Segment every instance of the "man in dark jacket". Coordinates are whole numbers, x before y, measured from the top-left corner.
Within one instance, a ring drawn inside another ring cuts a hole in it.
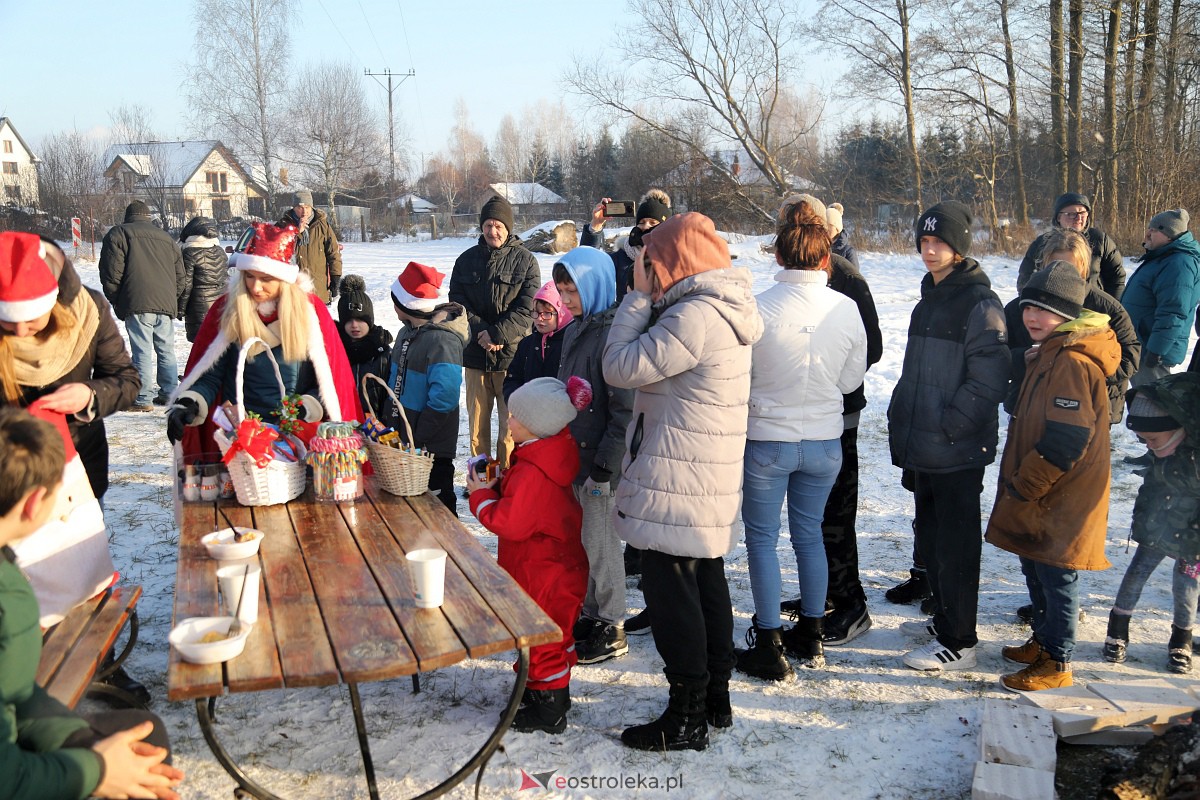
[[[174,318],[181,315],[186,286],[183,259],[179,248],[171,237],[151,222],[150,210],[145,203],[135,200],[127,206],[123,224],[112,227],[104,237],[99,264],[99,276],[105,296],[111,304],[117,317],[125,322],[133,361],[141,380],[141,389],[132,408],[137,411],[151,411],[154,404],[163,405],[178,385],[179,378],[175,352]]]
[[[313,281],[315,294],[327,305],[338,295],[342,273],[340,246],[326,213],[314,207],[312,193],[303,189],[293,195],[294,206],[280,220],[278,225],[296,227],[300,233],[295,252],[296,260],[299,268],[309,274]]]
[[[540,272],[535,258],[512,233],[513,221],[512,209],[507,200],[497,196],[485,203],[480,214],[481,235],[477,244],[460,255],[453,268],[448,299],[465,307],[470,328],[470,338],[463,354],[464,374],[472,456],[491,451],[491,413],[495,405],[499,421],[495,457],[502,469],[507,467],[513,444],[507,425],[507,408],[503,394],[503,381],[519,342],[528,332],[532,324],[535,296],[541,283]]]
[[[912,312],[902,370],[888,407],[889,437],[893,464],[905,471],[914,491],[916,547],[926,567],[936,609],[932,621],[902,624],[901,630],[929,641],[903,657],[904,664],[918,670],[962,670],[975,666],[976,620],[982,536],[980,506],[984,468],[995,459],[998,441],[998,406],[1005,396],[1010,368],[1003,309],[979,263],[965,255],[970,248],[972,215],[965,205],[942,201],[923,212],[915,228],[916,245],[928,272],[921,282],[921,299]]]
[[[1076,231],[1085,237],[1091,246],[1093,255],[1088,284],[1099,288],[1117,300],[1121,299],[1125,287],[1126,275],[1122,262],[1122,256],[1113,240],[1100,230],[1091,226],[1091,203],[1087,196],[1079,193],[1070,192],[1060,195],[1055,201],[1053,223],[1054,227]],[[1045,241],[1052,231],[1038,236],[1029,247],[1020,265],[1017,282],[1018,291],[1024,288],[1032,274],[1045,265],[1042,258]]]

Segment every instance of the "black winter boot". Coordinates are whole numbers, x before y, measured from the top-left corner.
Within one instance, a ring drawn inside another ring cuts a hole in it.
[[[723,671],[710,671],[710,676],[706,691],[706,716],[708,724],[714,728],[727,728],[732,726],[732,712],[729,689],[730,670]]]
[[[749,649],[735,649],[736,670],[758,678],[776,681],[782,680],[793,674],[792,668],[783,654],[783,646],[781,640],[782,628],[759,628],[756,617],[745,635]]]
[[[1172,625],[1172,634],[1169,641],[1169,653],[1166,667],[1169,672],[1180,674],[1189,674],[1192,670],[1192,653],[1191,649],[1192,635],[1191,629],[1182,629]]]
[[[673,680],[670,684],[670,693],[668,707],[657,721],[628,728],[621,734],[622,743],[631,748],[650,751],[705,750],[708,744],[708,735],[705,706],[706,701],[707,681],[687,681]]]
[[[1122,663],[1126,661],[1126,650],[1129,639],[1129,623],[1131,618],[1131,614],[1118,614],[1115,609],[1110,612],[1106,637],[1103,649],[1104,658],[1109,662]]]
[[[559,689],[541,690],[526,690],[523,704],[519,709],[511,726],[515,730],[525,733],[540,731],[553,734],[562,733],[566,726],[566,715],[570,705],[569,688],[564,687]]]
[[[798,659],[801,666],[809,668],[819,668],[825,666],[825,659],[823,653],[823,618],[801,617],[795,626],[782,632],[782,644],[787,653]]]
[[[928,598],[932,596],[932,592],[925,569],[911,568],[910,573],[910,578],[885,592],[885,597],[889,602],[897,604],[908,604]]]

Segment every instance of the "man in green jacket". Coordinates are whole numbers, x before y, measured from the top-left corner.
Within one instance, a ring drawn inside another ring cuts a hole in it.
[[[314,207],[312,193],[302,189],[293,195],[293,206],[277,224],[296,227],[300,234],[295,253],[298,267],[312,277],[315,293],[326,305],[338,296],[342,273],[340,246],[333,228],[324,212]]]
[[[0,409],[0,451],[6,455],[0,463],[0,777],[0,800],[81,800],[85,798],[155,797],[159,800],[179,800],[174,788],[183,779],[183,772],[170,766],[165,731],[155,716],[143,711],[113,711],[86,720],[50,696],[35,680],[42,644],[37,601],[29,584],[16,565],[9,543],[34,533],[50,516],[63,478],[64,438],[50,425],[13,406]],[[163,746],[149,743],[157,737]]]

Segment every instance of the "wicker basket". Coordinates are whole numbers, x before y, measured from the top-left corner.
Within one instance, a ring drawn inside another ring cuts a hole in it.
[[[285,503],[303,494],[306,484],[305,448],[297,438],[289,437],[299,459],[295,462],[289,462],[274,458],[266,467],[258,467],[249,456],[241,452],[235,454],[228,464],[229,472],[239,503],[246,506],[261,506]],[[236,399],[239,420],[244,419],[246,414],[244,402],[244,369],[249,349],[256,343],[264,344],[266,356],[270,359],[282,397],[287,394],[277,363],[268,345],[258,337],[252,337],[244,343],[239,353],[236,377]],[[232,446],[233,438],[218,428],[214,433],[214,438],[223,454]]]
[[[414,496],[427,492],[429,476],[434,460],[433,454],[421,454],[368,440],[366,444],[369,459],[379,485],[387,492],[402,496]],[[402,405],[390,387],[376,375],[368,373],[363,376],[363,396],[366,401],[368,413],[377,416],[367,391],[367,380],[372,379],[382,386],[393,401],[405,428],[407,442],[413,443],[413,432]]]

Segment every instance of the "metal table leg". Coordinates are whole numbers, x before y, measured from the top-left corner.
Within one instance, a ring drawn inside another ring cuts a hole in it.
[[[412,799],[414,800],[432,800],[450,791],[476,770],[482,771],[498,747],[502,737],[510,727],[519,707],[528,676],[529,662],[529,647],[519,649],[518,669],[517,676],[508,706],[503,714],[497,727],[477,753],[460,769],[444,781],[426,792]]]
[[[529,667],[529,647],[519,649],[517,675],[509,702],[496,728],[482,746],[468,762],[448,778],[429,790],[417,796],[412,800],[432,800],[445,794],[461,783],[478,769],[480,775],[515,718],[527,680]],[[197,715],[204,738],[220,764],[244,792],[260,800],[283,800],[276,795],[263,788],[244,773],[217,739],[214,724],[216,697],[196,699]],[[370,794],[372,800],[380,800],[357,684],[348,684],[354,720]]]
[[[196,699],[197,714],[202,733],[213,754],[224,769],[237,783],[243,791],[261,800],[283,800],[276,795],[263,788],[244,773],[217,739],[213,725],[213,714],[215,709],[216,697]]]

